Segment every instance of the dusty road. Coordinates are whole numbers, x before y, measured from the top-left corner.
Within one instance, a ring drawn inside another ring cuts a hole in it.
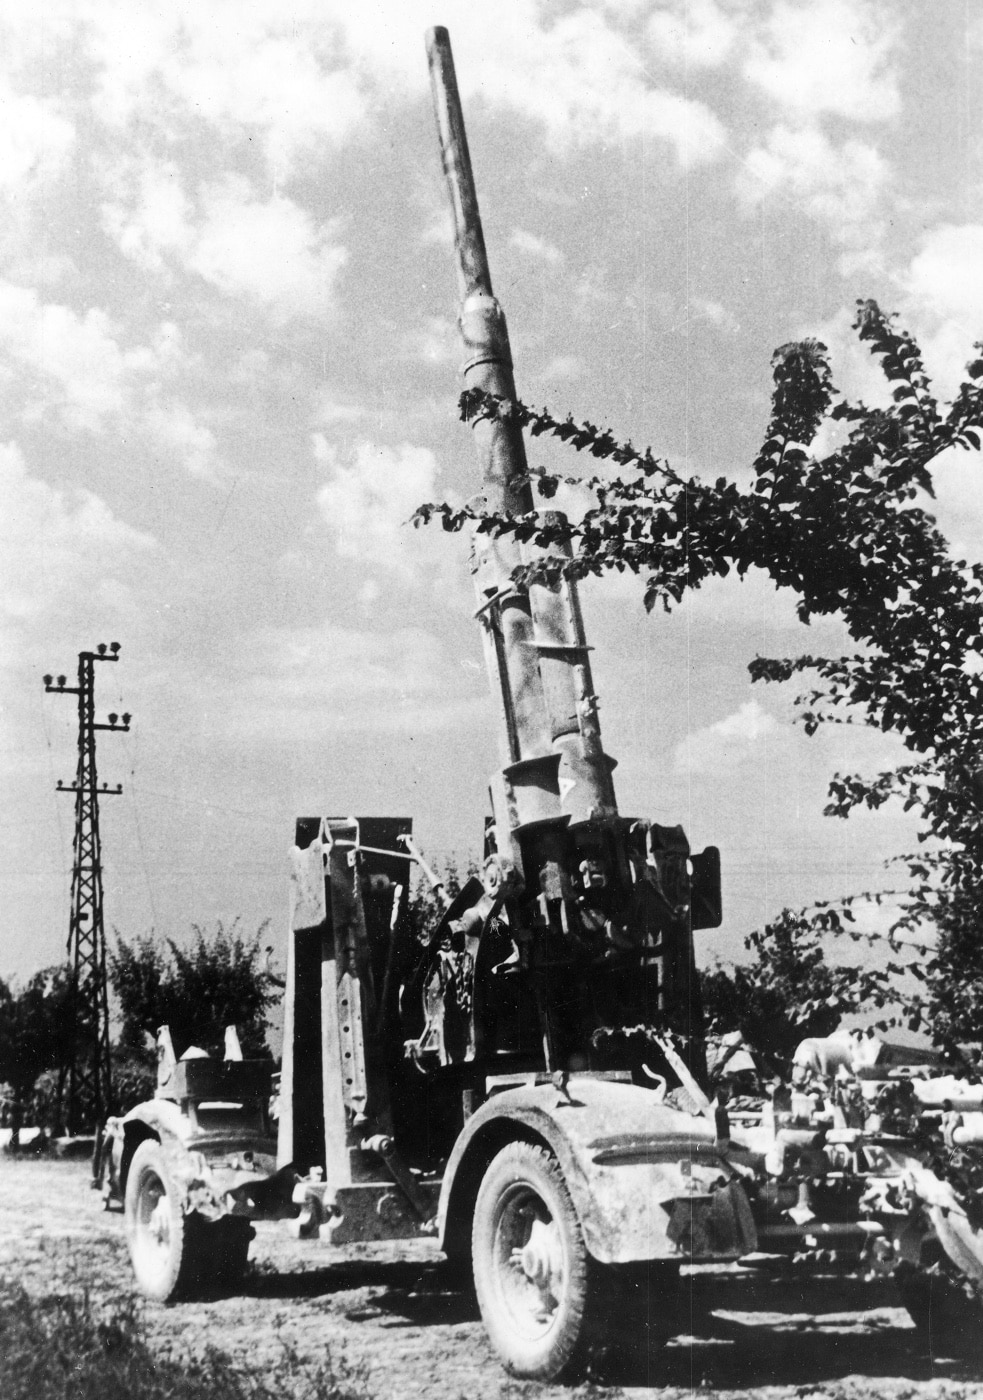
[[[365,1375],[367,1389],[380,1400],[450,1400],[525,1396],[554,1400],[587,1393],[608,1400],[657,1394],[664,1400],[679,1400],[692,1394],[759,1400],[790,1400],[801,1397],[871,1400],[977,1400],[983,1392],[983,1374],[956,1362],[929,1358],[888,1284],[762,1277],[721,1270],[686,1279],[689,1334],[679,1336],[665,1349],[613,1384],[578,1391],[510,1382],[491,1353],[471,1302],[457,1294],[419,1292],[416,1282],[436,1257],[431,1245],[373,1246],[330,1251],[322,1245],[295,1243],[278,1226],[260,1226],[244,1295],[173,1307],[141,1306],[153,1346],[173,1356],[217,1346],[246,1367],[273,1366],[291,1351],[298,1375],[324,1361],[326,1348]],[[133,1294],[120,1215],[104,1213],[81,1163],[0,1159],[0,1273],[39,1294],[89,1289],[97,1298]]]

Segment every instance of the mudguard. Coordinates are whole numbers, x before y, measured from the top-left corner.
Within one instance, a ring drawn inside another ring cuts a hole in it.
[[[141,1123],[160,1138],[169,1137],[180,1143],[187,1143],[194,1134],[194,1126],[189,1118],[176,1103],[168,1099],[157,1098],[138,1104],[119,1120],[123,1134],[127,1135],[128,1125]]]
[[[276,1142],[243,1125],[237,1132],[233,1123],[220,1132],[205,1132],[175,1102],[160,1097],[140,1103],[122,1117],[107,1120],[106,1137],[112,1143],[107,1194],[121,1201],[125,1195],[126,1179],[134,1150],[147,1137],[159,1139],[172,1180],[180,1192],[184,1212],[196,1211],[208,1220],[230,1214],[251,1216],[295,1214],[289,1199],[297,1174],[292,1168],[276,1173]]]
[[[444,1176],[438,1212],[440,1244],[450,1254],[462,1254],[479,1182],[491,1159],[509,1142],[517,1139],[545,1143],[562,1169],[590,1254],[602,1264],[622,1264],[646,1260],[729,1260],[754,1251],[758,1240],[746,1195],[718,1149],[711,1121],[667,1107],[651,1091],[621,1082],[572,1075],[563,1089],[550,1084],[507,1089],[494,1095],[467,1123],[452,1152]]]

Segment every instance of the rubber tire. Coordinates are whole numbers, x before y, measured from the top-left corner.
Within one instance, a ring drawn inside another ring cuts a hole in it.
[[[207,1266],[208,1277],[223,1290],[234,1292],[241,1282],[247,1266],[250,1243],[255,1233],[249,1221],[243,1218],[226,1218],[217,1222],[203,1225],[202,1230],[208,1255]]]
[[[182,1209],[180,1197],[169,1172],[162,1146],[156,1139],[146,1139],[136,1147],[128,1172],[124,1203],[126,1232],[134,1274],[141,1293],[152,1300],[164,1303],[189,1297],[200,1285],[207,1261],[200,1218],[188,1217]],[[150,1224],[151,1213],[158,1210],[163,1213],[162,1232],[167,1238],[156,1238]]]
[[[508,1144],[489,1164],[476,1197],[472,1235],[472,1261],[476,1293],[485,1328],[507,1371],[516,1377],[543,1381],[578,1380],[590,1359],[592,1268],[577,1215],[559,1164],[545,1148],[521,1141]],[[500,1232],[505,1213],[518,1210],[523,1200],[555,1225],[555,1236],[562,1252],[563,1284],[551,1320],[543,1327],[531,1316],[534,1285],[515,1287],[517,1268],[504,1262],[503,1253],[511,1248]]]
[[[607,1357],[605,1368],[608,1380],[614,1372],[623,1373],[632,1385],[662,1385],[663,1352],[670,1338],[678,1332],[691,1330],[681,1284],[679,1264],[674,1261],[654,1260],[598,1269],[597,1306],[604,1325],[603,1350]],[[598,1344],[596,1351],[600,1356],[602,1349]]]
[[[983,1363],[983,1309],[979,1299],[969,1297],[963,1287],[942,1268],[929,1272],[909,1264],[900,1264],[894,1275],[899,1292],[910,1317],[924,1337],[933,1356],[948,1356]]]

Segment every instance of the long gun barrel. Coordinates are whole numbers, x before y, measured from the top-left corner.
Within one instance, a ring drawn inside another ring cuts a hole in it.
[[[520,863],[515,837],[527,828],[550,822],[573,826],[614,820],[617,815],[611,772],[614,764],[603,752],[579,601],[573,580],[527,588],[512,581],[516,571],[534,557],[509,536],[474,535],[473,565],[490,679],[502,705],[503,770],[493,781],[498,850]],[[453,217],[460,304],[459,323],[466,356],[462,374],[467,387],[511,402],[516,396],[508,331],[503,310],[494,296],[449,38],[446,29],[434,28],[426,37],[437,125]],[[493,514],[528,515],[535,509],[521,431],[514,421],[479,414],[473,423],[486,507]]]
[[[453,211],[461,300],[477,290],[492,296],[491,280],[449,36],[446,28],[436,27],[428,31],[426,41],[434,104],[443,160]]]
[[[606,1060],[602,1044],[627,1046],[639,1025],[671,1026],[687,1038],[692,1066],[701,1070],[699,1003],[693,958],[692,925],[719,921],[713,898],[701,899],[706,912],[692,908],[698,885],[713,893],[720,879],[693,878],[698,868],[718,873],[715,850],[691,861],[684,831],[619,816],[612,781],[613,760],[604,752],[576,584],[567,569],[542,571],[544,581],[526,584],[527,569],[543,557],[511,533],[474,532],[472,566],[489,680],[501,703],[502,766],[491,782],[493,825],[483,883],[486,901],[505,911],[525,989],[513,1008],[520,1027],[532,996],[547,1066]],[[453,216],[465,386],[508,403],[517,399],[506,319],[494,295],[448,33],[436,27],[426,37],[439,139]],[[536,510],[521,431],[513,415],[478,412],[472,420],[486,509],[490,514],[532,517]],[[511,1043],[495,1012],[483,1029],[475,1022],[473,1037],[476,1048],[497,1024],[498,1054]],[[492,976],[485,991],[504,1005],[511,993]],[[526,1040],[515,1030],[510,1054]]]

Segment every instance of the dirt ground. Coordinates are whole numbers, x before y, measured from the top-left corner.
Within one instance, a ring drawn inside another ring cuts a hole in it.
[[[487,1345],[474,1305],[466,1296],[417,1286],[438,1256],[431,1244],[355,1246],[341,1249],[294,1241],[278,1225],[259,1225],[243,1295],[169,1307],[140,1304],[153,1348],[177,1356],[215,1345],[247,1367],[275,1366],[290,1351],[298,1376],[324,1362],[326,1349],[365,1376],[366,1389],[379,1400],[467,1400],[479,1396],[560,1400],[572,1391],[510,1381]],[[760,1400],[836,1397],[862,1400],[979,1400],[982,1374],[953,1360],[930,1357],[887,1281],[872,1285],[849,1279],[765,1276],[719,1268],[684,1277],[687,1332],[612,1384],[592,1385],[574,1393],[614,1399],[654,1395],[673,1400],[694,1394]],[[0,1158],[0,1272],[38,1295],[86,1289],[97,1299],[133,1293],[120,1214],[104,1212],[97,1194],[89,1190],[86,1163]]]

